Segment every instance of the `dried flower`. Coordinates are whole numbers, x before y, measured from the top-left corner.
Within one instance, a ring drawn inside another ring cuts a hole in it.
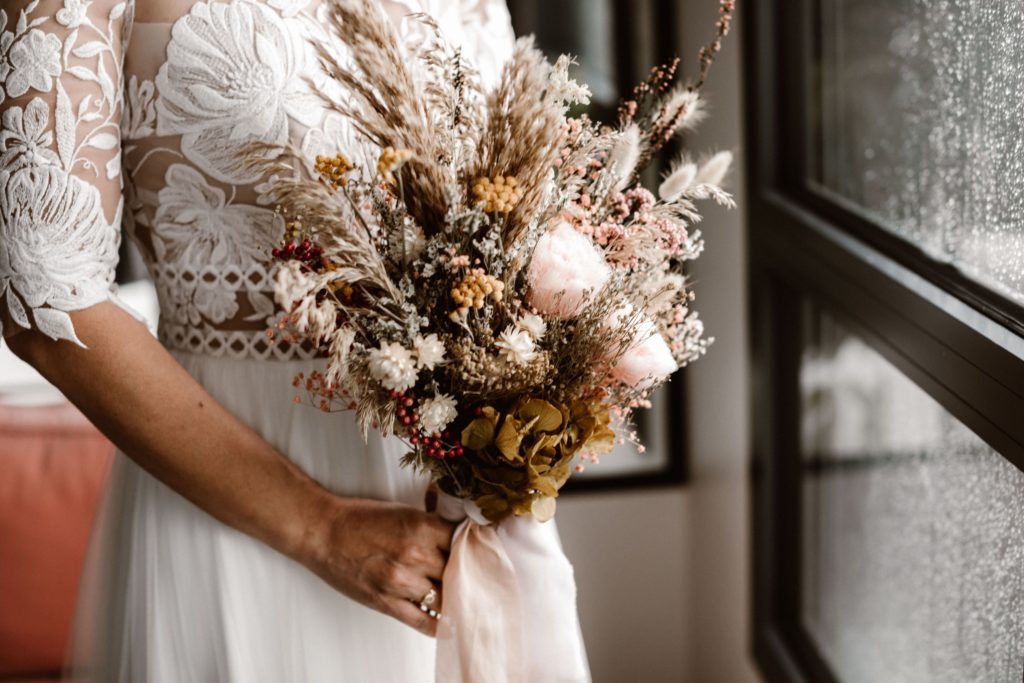
[[[532,339],[536,342],[541,340],[546,332],[547,328],[547,324],[541,316],[533,313],[526,313],[519,318],[516,323],[518,327],[528,333]]]
[[[621,134],[610,152],[608,165],[616,180],[613,188],[617,191],[624,189],[630,182],[636,169],[641,153],[641,135],[639,127],[635,124],[630,124]]]
[[[419,427],[427,434],[441,433],[458,415],[457,403],[454,398],[446,394],[439,394],[421,402],[419,410]]]
[[[417,378],[417,370],[415,361],[411,352],[398,343],[383,343],[380,348],[369,351],[369,370],[372,377],[388,390],[405,391],[415,385]]]
[[[731,165],[733,158],[732,152],[726,151],[722,151],[713,156],[701,166],[694,180],[694,185],[703,185],[720,186],[726,175]]]
[[[697,91],[684,87],[680,87],[673,92],[662,106],[662,114],[654,125],[664,128],[668,134],[672,135],[691,128],[703,118],[700,96]]]
[[[444,360],[445,354],[445,347],[436,334],[432,334],[425,336],[417,336],[414,341],[414,346],[416,358],[417,366],[420,369],[432,370]]]
[[[651,320],[641,320],[636,340],[621,357],[612,370],[612,377],[628,386],[640,389],[646,389],[662,381],[678,369],[671,350]]]
[[[477,270],[466,275],[450,292],[451,299],[458,306],[450,315],[451,319],[456,320],[464,318],[470,309],[481,309],[488,298],[499,302],[503,297],[504,283],[496,278],[481,271]]]
[[[530,334],[525,331],[514,326],[508,326],[501,334],[495,346],[503,351],[507,360],[518,365],[525,365],[536,357],[536,351],[534,341]]]
[[[485,178],[478,178],[473,185],[473,195],[476,204],[480,206],[487,212],[493,212],[507,214],[511,212],[523,197],[523,191],[518,185],[517,179],[512,176],[497,175],[493,179]]]
[[[540,312],[558,318],[567,318],[578,312],[587,301],[604,287],[610,278],[611,272],[602,254],[590,239],[576,231],[566,222],[560,221],[538,240],[528,272],[529,289],[528,302]]]
[[[397,150],[391,146],[387,146],[382,151],[378,159],[377,166],[378,173],[385,182],[391,184],[395,184],[395,179],[394,172],[411,159],[414,154],[409,150],[405,149]]]
[[[549,82],[549,92],[548,96],[560,100],[568,105],[577,104],[587,106],[590,102],[592,93],[587,85],[579,83],[569,76],[569,67],[577,63],[574,58],[564,54],[558,58],[553,66]]]
[[[323,181],[335,189],[347,186],[348,182],[346,174],[352,171],[355,167],[345,155],[340,152],[332,156],[322,155],[317,155],[315,162],[315,169]]]
[[[698,165],[683,156],[659,187],[661,199],[636,183],[659,149],[701,117],[700,87],[731,23],[735,0],[721,0],[714,41],[700,52],[700,75],[694,87],[677,86],[678,58],[655,67],[620,108],[617,128],[567,115],[571,104],[589,101],[590,91],[570,78],[571,57],[549,64],[529,38],[520,40],[494,89],[488,89],[460,49],[447,45],[437,23],[422,14],[416,18],[426,37],[410,50],[373,0],[326,2],[322,16],[332,36],[312,43],[330,86],[317,90],[333,113],[351,120],[361,140],[341,154],[308,157],[294,147],[265,143],[248,144],[246,167],[265,178],[258,190],[262,201],[278,210],[283,235],[271,252],[280,265],[274,294],[283,308],[270,343],[299,343],[327,354],[327,370],[295,379],[320,410],[352,409],[365,438],[371,429],[405,438],[412,449],[402,462],[428,471],[444,490],[475,501],[494,522],[510,514],[550,518],[560,488],[582,457],[592,464],[628,433],[632,411],[649,405],[648,393],[676,367],[701,356],[708,345],[682,266],[701,251],[696,202],[707,198],[729,206],[733,200],[720,187],[732,156],[721,153]]]
[[[697,175],[698,170],[696,164],[681,159],[680,162],[672,169],[659,188],[659,195],[662,200],[667,201],[673,201],[679,197],[688,189],[692,186]]]

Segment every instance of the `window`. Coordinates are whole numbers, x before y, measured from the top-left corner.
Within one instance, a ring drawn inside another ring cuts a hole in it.
[[[918,1],[894,3],[883,0],[824,0],[819,3],[820,89],[807,99],[812,121],[818,121],[820,147],[812,177],[820,189],[871,221],[920,247],[930,258],[955,264],[961,271],[1010,298],[1024,302],[1024,99],[1024,13],[1018,0],[981,0],[941,3]]]
[[[804,315],[805,344],[800,363],[801,429],[800,495],[802,503],[800,624],[840,681],[928,681],[1019,681],[1024,650],[1024,543],[1024,473],[1006,460],[870,346],[830,315],[808,308]]]
[[[751,0],[745,7],[753,350],[755,364],[754,635],[757,660],[769,681],[1019,681],[1024,675],[1024,306],[1024,10],[1016,0]]]

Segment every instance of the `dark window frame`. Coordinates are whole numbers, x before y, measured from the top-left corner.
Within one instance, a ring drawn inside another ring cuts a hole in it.
[[[806,113],[806,93],[814,91],[818,3],[813,0],[748,0],[744,6],[744,44],[751,320],[754,378],[753,522],[753,648],[758,664],[768,681],[836,681],[836,677],[818,653],[800,621],[800,475],[798,375],[802,340],[801,307],[809,301],[835,316],[1019,469],[1024,467],[1024,308],[963,275],[955,267],[935,262],[914,246],[829,198],[808,182],[807,168],[816,140]]]

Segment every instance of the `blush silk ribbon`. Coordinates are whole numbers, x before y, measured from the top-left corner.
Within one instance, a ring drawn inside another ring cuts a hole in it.
[[[496,526],[489,522],[474,503],[439,492],[437,513],[457,525],[443,579],[442,617],[438,626],[436,680],[440,683],[587,683],[591,680],[576,609],[576,587],[572,567],[562,549],[554,521],[541,523],[530,517],[509,517]]]

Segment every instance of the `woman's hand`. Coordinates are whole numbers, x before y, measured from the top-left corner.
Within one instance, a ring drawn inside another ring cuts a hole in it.
[[[433,587],[441,598],[441,580],[455,526],[437,516],[402,504],[354,498],[331,498],[325,502],[325,508],[308,540],[303,562],[330,585],[356,601],[397,619],[430,636],[436,635],[437,621],[420,610],[417,604]],[[431,606],[441,612],[439,599]]]

